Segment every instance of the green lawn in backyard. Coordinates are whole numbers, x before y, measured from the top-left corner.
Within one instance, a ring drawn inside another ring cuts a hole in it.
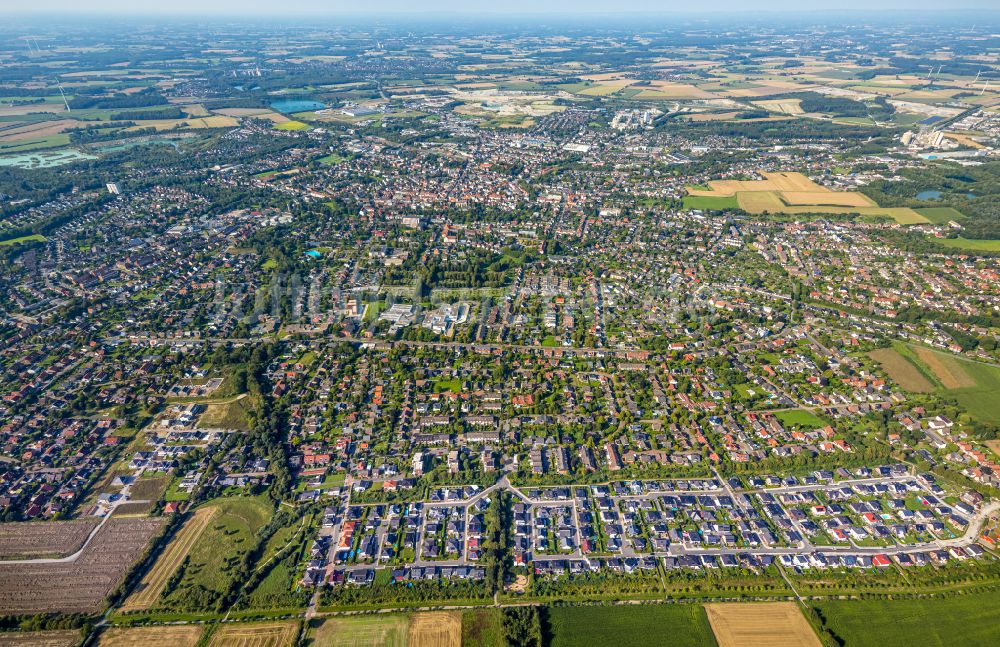
[[[825,426],[827,423],[811,412],[804,410],[799,409],[776,412],[775,416],[781,421],[784,426],[799,427],[811,429]]]

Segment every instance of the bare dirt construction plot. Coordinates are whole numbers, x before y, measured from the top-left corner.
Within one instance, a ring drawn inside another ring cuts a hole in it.
[[[923,347],[914,347],[914,351],[922,362],[930,369],[945,388],[950,389],[968,388],[977,386],[976,382],[962,367],[959,361],[949,355]]]
[[[407,647],[408,622],[406,616],[377,614],[350,617],[327,618],[311,635],[313,647]]]
[[[198,625],[179,625],[177,626],[161,626],[122,628],[111,628],[102,633],[98,642],[99,647],[129,647],[140,644],[144,647],[195,647],[202,635],[204,628]]]
[[[45,522],[21,522],[0,524],[0,560],[30,559],[67,556],[77,551],[98,523],[98,519],[82,519],[78,520]]]
[[[284,622],[241,624],[225,624],[216,629],[209,641],[209,647],[290,647],[296,644],[299,631],[299,624],[293,620]]]
[[[878,362],[896,384],[905,390],[913,392],[926,393],[933,391],[934,386],[914,365],[892,348],[886,348],[873,351],[867,354],[873,359]]]
[[[74,647],[81,642],[81,631],[73,630],[56,630],[54,631],[24,632],[9,632],[0,633],[0,647]]]
[[[428,612],[411,615],[408,631],[408,639],[407,643],[409,647],[460,647],[462,638],[462,625],[461,612]]]
[[[170,542],[151,568],[145,575],[136,590],[126,601],[122,608],[123,612],[146,610],[152,607],[158,599],[166,583],[176,570],[216,513],[217,507],[200,508],[183,526]]]
[[[820,641],[796,604],[792,602],[779,602],[775,603],[741,603],[710,604],[705,606],[709,621],[720,647],[821,647]]]
[[[163,527],[165,518],[111,517],[73,562],[0,563],[0,579],[4,584],[0,589],[0,615],[25,615],[52,612],[75,613],[96,613],[102,609],[106,598],[122,580],[127,572],[148,547],[150,541]]]

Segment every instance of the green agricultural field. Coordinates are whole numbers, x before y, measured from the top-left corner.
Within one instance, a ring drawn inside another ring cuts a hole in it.
[[[973,251],[984,251],[995,252],[1000,251],[1000,239],[969,239],[961,237],[951,238],[933,239],[939,244],[948,247]]]
[[[199,611],[212,609],[218,601],[218,597],[227,591],[237,573],[238,567],[244,554],[255,546],[257,533],[271,519],[272,509],[266,497],[233,497],[214,500],[207,506],[219,508],[188,554],[189,562],[176,589],[162,601],[163,605],[179,610]]]
[[[929,220],[932,224],[946,224],[950,221],[960,221],[966,218],[964,214],[951,207],[928,207],[915,209],[915,211]]]
[[[207,404],[207,409],[200,417],[197,424],[198,428],[213,428],[232,429],[244,431],[249,429],[248,411],[253,407],[250,398],[238,398],[228,402]]]
[[[940,599],[837,601],[822,602],[815,605],[824,620],[825,626],[847,645],[853,647],[909,647],[918,645],[924,647],[962,645],[968,647],[996,645],[1000,634],[997,623],[996,610],[1000,604],[1000,591],[970,594]]]
[[[462,617],[462,647],[502,647],[506,644],[503,637],[502,620],[502,611],[494,607],[464,611]]]
[[[552,607],[547,610],[549,626],[552,634],[551,647],[572,647],[594,645],[628,645],[632,647],[657,646],[665,644],[665,638],[669,637],[669,644],[673,647],[710,647],[717,644],[703,607],[699,605],[657,605],[634,606],[604,606]]]
[[[33,241],[44,242],[47,240],[44,236],[37,234],[24,236],[21,237],[3,240],[0,240],[0,246],[10,246]]]
[[[407,643],[408,620],[405,615],[379,615],[328,618],[323,620],[321,624],[309,633],[312,647],[404,647]]]
[[[685,209],[694,209],[710,211],[717,210],[739,209],[738,200],[736,196],[721,197],[701,196],[685,196],[683,199],[683,205]]]
[[[811,429],[824,427],[827,423],[811,412],[804,410],[798,409],[794,410],[776,412],[775,415],[781,422],[785,426],[798,427]]]
[[[964,407],[973,417],[992,423],[1000,423],[1000,400],[997,396],[1000,392],[1000,367],[967,360],[958,360],[959,367],[976,383],[976,386],[947,390],[946,392],[957,400],[960,406]]]
[[[302,131],[311,129],[309,125],[299,121],[291,120],[275,125],[275,129],[286,131]]]

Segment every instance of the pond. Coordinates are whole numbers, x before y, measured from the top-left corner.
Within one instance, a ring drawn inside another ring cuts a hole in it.
[[[11,166],[28,169],[50,168],[79,161],[97,159],[97,157],[75,149],[62,149],[64,150],[27,152],[15,155],[0,157],[0,166]]]
[[[916,195],[916,199],[924,201],[934,200],[938,200],[942,197],[942,192],[937,190],[926,190],[920,192]],[[975,193],[970,192],[963,195],[967,199],[973,199],[977,197]]]
[[[326,105],[318,101],[299,99],[283,99],[271,103],[270,107],[274,110],[281,113],[291,113],[311,111],[323,109]]]

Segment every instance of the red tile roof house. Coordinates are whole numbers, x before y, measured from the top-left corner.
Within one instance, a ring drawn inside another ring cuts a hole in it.
[[[880,554],[876,555],[872,558],[872,565],[881,568],[891,566],[891,561],[885,554]]]

